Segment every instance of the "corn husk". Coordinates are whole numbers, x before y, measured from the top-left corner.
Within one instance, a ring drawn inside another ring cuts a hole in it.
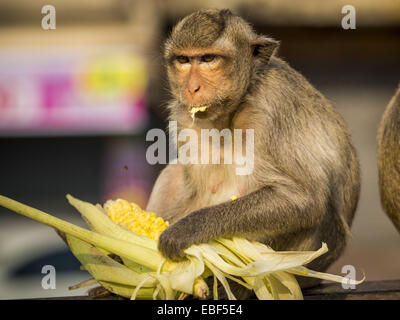
[[[157,241],[134,233],[113,222],[105,213],[102,207],[85,202],[68,195],[68,201],[79,211],[91,230],[82,228],[41,211],[0,195],[0,205],[27,217],[54,228],[65,234],[66,241],[72,252],[94,279],[98,283],[112,293],[131,299],[178,299],[190,295],[201,300],[210,296],[209,289],[204,279],[208,277],[214,277],[212,298],[218,299],[217,287],[218,282],[223,286],[229,299],[237,299],[229,286],[228,279],[254,291],[257,298],[266,300],[281,299],[303,299],[302,292],[294,275],[311,277],[354,285],[361,283],[365,278],[358,281],[334,275],[309,270],[306,265],[328,251],[327,245],[322,243],[321,248],[315,251],[293,251],[277,252],[265,245],[257,242],[235,237],[228,239],[216,239],[207,243],[193,245],[185,250],[185,257],[177,262],[164,259],[157,249]],[[110,252],[121,258],[122,264],[110,257]],[[76,287],[95,283],[91,280]]]

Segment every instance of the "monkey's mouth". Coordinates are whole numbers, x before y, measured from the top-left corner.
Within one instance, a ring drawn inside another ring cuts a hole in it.
[[[208,104],[203,104],[199,105],[190,105],[188,109],[188,110],[192,117],[193,118],[195,117],[196,113],[200,112],[204,112],[212,105]]]

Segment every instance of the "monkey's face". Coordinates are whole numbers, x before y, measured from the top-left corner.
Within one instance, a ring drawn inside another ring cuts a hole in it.
[[[183,111],[187,111],[194,107],[200,107],[207,106],[206,111],[196,113],[196,117],[213,120],[223,115],[230,114],[240,103],[246,92],[255,69],[260,64],[267,64],[271,55],[277,44],[271,39],[258,37],[253,31],[250,25],[239,17],[234,15],[228,10],[217,10],[211,9],[196,12],[186,17],[176,25],[166,42],[164,56],[166,60],[168,76],[172,94],[179,104]]]
[[[239,103],[241,98],[244,94],[249,83],[251,63],[251,47],[248,40],[253,36],[249,26],[227,10],[203,10],[189,15],[179,22],[166,42],[164,56],[166,60],[169,81],[172,93],[184,111],[194,107],[208,106],[206,111],[196,113],[196,117],[214,119],[233,110]]]
[[[168,73],[172,92],[179,101],[183,108],[189,109],[195,107],[208,106],[207,111],[196,114],[196,117],[203,118],[215,118],[221,113],[225,111],[224,109],[229,101],[233,101],[240,89],[235,86],[234,75],[235,71],[232,64],[232,59],[228,51],[215,47],[205,48],[175,50],[170,60]]]

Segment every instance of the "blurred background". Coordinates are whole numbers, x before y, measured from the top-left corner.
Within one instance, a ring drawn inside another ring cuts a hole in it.
[[[376,131],[380,118],[400,80],[400,2],[396,0],[371,1],[261,0],[242,1],[236,0],[211,1],[139,0],[56,1],[0,0],[0,193],[82,226],[81,217],[66,203],[65,194],[70,193],[81,199],[96,203],[120,196],[145,206],[154,181],[163,166],[152,166],[146,162],[145,152],[150,143],[145,140],[147,129],[166,127],[165,105],[168,100],[167,86],[162,61],[162,43],[174,24],[182,17],[198,8],[229,8],[251,22],[256,30],[281,41],[279,54],[333,102],[350,127],[360,158],[362,173],[362,188],[360,201],[352,229],[353,237],[344,255],[328,271],[340,275],[344,265],[354,265],[359,279],[365,273],[367,280],[400,279],[400,236],[382,210],[378,192]],[[68,287],[90,277],[87,272],[79,270],[79,264],[52,229],[0,208],[0,299],[51,297],[86,294],[87,288],[69,292]],[[352,4],[356,10],[356,29],[344,30],[341,25],[343,5]],[[43,5],[53,5],[56,10],[56,30],[44,30],[41,23],[44,16],[41,12]],[[53,265],[56,270],[56,289],[42,289],[41,282],[44,276],[41,272],[43,265]]]

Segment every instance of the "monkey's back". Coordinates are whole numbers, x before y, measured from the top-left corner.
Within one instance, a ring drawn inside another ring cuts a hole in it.
[[[378,135],[378,162],[379,184],[381,200],[383,208],[394,224],[400,233],[400,86],[396,93],[386,108],[379,126]]]
[[[324,270],[341,255],[346,245],[357,206],[360,190],[360,182],[359,163],[355,147],[348,127],[343,118],[327,99],[300,74],[279,58],[272,58],[268,68],[262,76],[261,86],[253,93],[259,97],[264,95],[264,106],[267,120],[271,127],[269,137],[267,154],[274,158],[277,168],[286,173],[297,181],[312,194],[318,205],[309,210],[324,211],[322,220],[317,230],[311,230],[298,235],[275,240],[272,246],[282,250],[313,250],[320,247],[322,240],[328,244],[329,252],[309,266],[319,270]],[[283,96],[287,104],[280,103]]]

